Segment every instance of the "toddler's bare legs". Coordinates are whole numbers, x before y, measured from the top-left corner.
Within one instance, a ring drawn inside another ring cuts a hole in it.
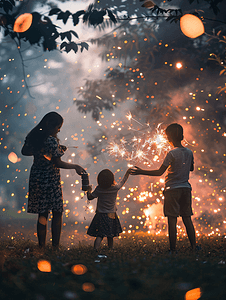
[[[177,231],[176,227],[177,221],[177,217],[168,216],[168,228],[169,238],[170,246],[170,250],[174,251],[176,247],[176,239]]]
[[[190,216],[183,216],[182,218],[184,225],[185,225],[187,234],[191,245],[192,249],[195,249],[196,243],[195,230]]]
[[[113,237],[107,237],[108,242],[108,246],[109,248],[113,248]]]
[[[102,237],[96,237],[95,241],[94,242],[94,249],[98,250],[97,249],[101,246],[100,245],[103,239]]]

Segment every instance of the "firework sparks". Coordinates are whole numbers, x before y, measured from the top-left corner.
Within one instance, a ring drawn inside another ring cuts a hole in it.
[[[151,165],[156,161],[159,161],[161,155],[166,153],[170,148],[167,138],[165,136],[164,131],[161,127],[161,122],[155,130],[154,133],[150,133],[150,126],[148,123],[147,126],[146,131],[142,130],[142,133],[140,130],[134,129],[133,130],[137,132],[132,139],[128,141],[124,138],[120,139],[120,143],[110,142],[107,147],[107,151],[109,155],[121,158],[134,163],[141,162]],[[133,118],[130,112],[125,116],[129,120],[134,120],[143,127],[146,126],[137,121]],[[133,128],[130,125],[129,130]]]

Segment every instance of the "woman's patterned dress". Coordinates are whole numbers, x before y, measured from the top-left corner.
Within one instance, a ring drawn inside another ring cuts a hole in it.
[[[60,169],[54,166],[52,161],[52,157],[61,157],[64,153],[64,151],[60,145],[55,137],[49,136],[44,143],[44,148],[40,151],[34,154],[34,159],[33,164],[31,168],[29,180],[29,191],[27,213],[42,213],[50,210],[59,212],[63,212],[63,199],[60,174]]]

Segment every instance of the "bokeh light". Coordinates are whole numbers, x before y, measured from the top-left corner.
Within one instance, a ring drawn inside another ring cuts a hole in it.
[[[203,23],[198,17],[191,14],[186,14],[180,18],[180,27],[183,34],[190,38],[196,38],[202,35],[205,31]]]
[[[85,282],[87,283],[83,283],[82,287],[83,291],[88,292],[93,292],[95,289],[95,287],[93,283]]]
[[[202,295],[201,290],[200,288],[197,288],[190,290],[186,293],[185,298],[185,300],[198,300],[201,296]]]
[[[42,272],[51,272],[51,263],[49,261],[45,260],[39,260],[37,264],[37,268]]]
[[[16,153],[12,152],[8,155],[8,160],[13,163],[15,164],[16,163],[19,161],[20,161],[17,156]]]
[[[86,273],[87,271],[87,267],[85,265],[81,264],[76,264],[78,265],[73,265],[71,269],[71,272],[74,274],[78,275],[82,275]]]
[[[28,13],[26,13],[21,15],[15,20],[15,22],[13,28],[14,32],[22,33],[23,32],[27,31],[30,27],[32,23],[33,18],[32,14]]]
[[[183,66],[181,62],[177,62],[176,65],[177,70],[178,69],[181,69]]]

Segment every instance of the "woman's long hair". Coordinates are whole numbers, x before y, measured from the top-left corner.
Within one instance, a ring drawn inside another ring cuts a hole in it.
[[[26,140],[29,144],[30,146],[34,148],[35,151],[43,148],[44,142],[47,138],[47,137],[51,135],[55,127],[59,125],[62,125],[63,121],[63,119],[61,115],[55,112],[48,112],[42,119],[28,134],[26,138]]]

